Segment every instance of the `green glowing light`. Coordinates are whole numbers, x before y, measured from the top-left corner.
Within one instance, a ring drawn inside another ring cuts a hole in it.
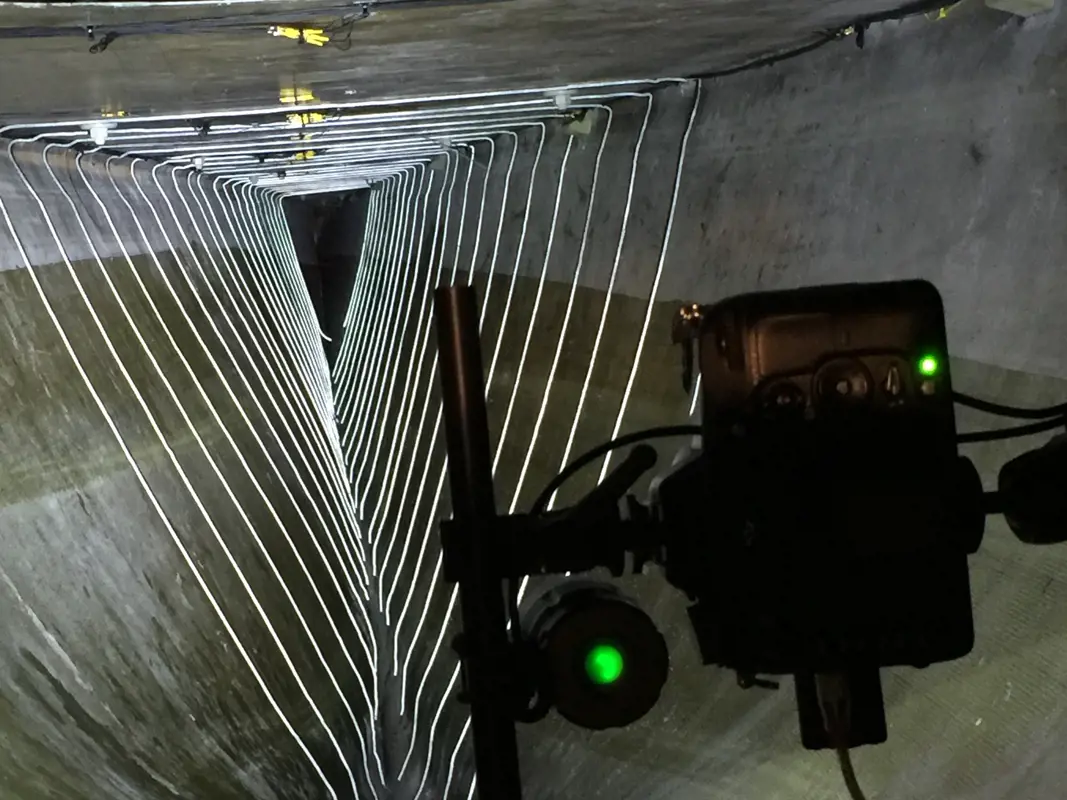
[[[618,648],[609,644],[600,644],[592,647],[587,654],[585,660],[585,670],[588,677],[593,683],[600,685],[609,685],[614,683],[621,677],[624,667],[623,657]]]
[[[933,355],[925,355],[919,360],[918,365],[919,372],[923,375],[928,377],[932,377],[938,373],[940,367],[938,359]]]

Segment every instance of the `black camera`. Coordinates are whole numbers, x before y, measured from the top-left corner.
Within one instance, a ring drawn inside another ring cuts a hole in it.
[[[996,492],[984,492],[974,465],[957,453],[958,444],[1048,433],[1067,424],[1067,405],[1019,409],[952,391],[941,296],[928,282],[908,281],[749,294],[711,305],[682,307],[672,334],[683,347],[683,385],[690,391],[697,366],[703,399],[701,425],[671,425],[627,434],[580,455],[549,482],[528,514],[496,514],[474,290],[438,289],[436,304],[444,413],[454,518],[441,526],[445,578],[459,585],[464,630],[453,643],[463,663],[461,696],[471,707],[480,790],[489,798],[521,797],[514,722],[539,720],[553,708],[575,724],[596,729],[628,725],[652,708],[668,676],[668,651],[652,620],[613,587],[571,579],[547,591],[523,620],[516,585],[522,575],[577,573],[606,566],[615,576],[655,559],[690,602],[688,613],[704,662],[733,669],[743,687],[777,685],[759,676],[794,675],[802,741],[807,748],[835,747],[852,796],[862,796],[848,760],[848,748],[887,739],[879,668],[898,665],[921,667],[962,657],[972,649],[974,637],[967,558],[980,547],[986,514],[1002,514],[1022,542],[1067,542],[1067,433],[1004,465]],[[647,505],[627,492],[655,464],[655,452],[642,441],[698,434],[703,445],[655,483]],[[566,480],[616,449],[633,448],[591,492],[570,508],[549,510],[549,499]],[[957,435],[953,404],[1031,423]]]
[[[742,678],[762,673],[797,675],[805,746],[828,747],[822,722],[805,726],[805,689],[817,673],[844,672],[855,679],[852,693],[857,712],[870,712],[852,719],[850,745],[885,740],[877,668],[892,665],[924,666],[961,657],[973,648],[973,629],[967,557],[980,543],[984,521],[973,500],[982,495],[979,477],[970,462],[958,456],[943,309],[935,287],[916,281],[887,284],[847,285],[745,295],[712,306],[683,308],[674,335],[684,344],[695,341],[703,396],[703,451],[661,482],[653,505],[664,527],[666,578],[694,601],[689,611],[704,661],[735,669]]]

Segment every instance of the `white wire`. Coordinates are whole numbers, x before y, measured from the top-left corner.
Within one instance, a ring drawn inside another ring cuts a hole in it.
[[[322,466],[326,473],[332,477],[340,498],[344,498],[347,484],[339,458],[332,456],[322,420],[315,424],[310,401],[305,392],[297,391],[296,384],[295,355],[290,352],[288,365],[270,334],[264,332],[264,338],[278,362],[280,374],[285,378],[292,396],[298,403],[304,423],[313,434],[322,457]],[[258,283],[260,268],[247,257],[251,249],[248,243],[250,235],[242,222],[236,207],[225,192],[218,195],[231,212],[226,218],[236,239],[245,241],[245,249],[241,251],[246,260],[248,270],[237,270],[235,274],[245,290],[249,301],[253,300],[249,285],[244,278],[245,273],[251,278],[261,299],[269,305],[269,301],[263,286]],[[365,598],[370,599],[367,584],[369,579],[366,569],[366,557],[359,530],[350,499],[348,503],[339,503],[349,520],[351,526],[345,532],[351,545],[362,560],[355,562]],[[249,302],[249,306],[258,318],[261,326],[265,325],[264,315],[255,302]],[[238,222],[236,229],[232,223],[235,218]]]
[[[350,616],[352,612],[346,596],[339,584],[311,526],[257,430],[250,420],[224,374],[185,308],[164,270],[159,266],[159,272],[164,284],[195,339],[258,446],[272,471],[277,477],[286,495],[301,521],[309,537],[318,551]],[[80,153],[76,160],[76,167],[90,193],[98,205],[139,287],[147,305],[159,323],[167,340],[175,351],[193,382],[204,403],[227,440],[236,451],[237,447],[208,393],[200,382],[168,326],[137,270],[106,206],[92,185],[82,166],[82,157]],[[283,439],[271,422],[251,385],[223,337],[219,334],[220,341],[234,365],[236,372],[271,433],[281,452],[285,455],[302,491],[310,498],[311,494],[289,455]],[[263,498],[276,522],[281,523],[268,499],[243,458],[238,451],[238,456],[257,490]],[[211,290],[213,297],[222,311],[236,342],[241,339],[210,283],[206,280],[205,285]],[[371,654],[353,617],[352,622],[370,660]],[[88,236],[76,207],[67,197],[83,231]],[[324,529],[329,529],[317,506],[313,506]],[[190,216],[198,235],[203,235],[187,206]],[[207,275],[197,258],[193,255],[202,274]],[[88,240],[90,248],[96,252],[91,240]],[[323,603],[323,610],[329,617],[329,612]],[[56,181],[61,191],[66,196],[66,192]],[[108,164],[115,158],[109,157]],[[192,286],[187,277],[187,284]]]
[[[413,278],[400,329],[397,335],[397,349],[393,358],[385,404],[373,453],[367,461],[371,466],[371,471],[366,480],[367,488],[373,487],[390,412],[395,395],[396,382],[401,362],[401,356],[411,317],[415,315],[421,328],[422,317],[415,309],[421,310],[425,305],[432,281],[432,272],[427,269],[423,286],[423,290],[419,304],[415,306],[415,297],[419,283],[416,273],[421,264],[423,245],[433,183],[433,173],[429,172],[422,198],[422,211],[418,228],[416,251],[413,259],[410,248],[406,260],[407,271]],[[414,371],[414,364],[418,334],[416,330],[407,349],[410,353],[404,384],[390,442],[383,482],[375,496],[369,527],[369,537],[371,541],[371,556],[373,565],[376,552],[374,545],[378,540],[378,516],[384,494],[384,489],[394,462],[398,454],[396,446],[398,431]]]
[[[333,800],[338,800],[337,792],[267,686],[265,681],[196,565],[195,561],[160,504],[94,384],[87,374],[38,278],[36,268],[29,258],[21,239],[14,227],[2,195],[0,195],[0,208],[15,245],[48,316],[73,362],[75,369],[104,419],[150,504],[159,517],[197,583],[272,709],[322,782]],[[159,432],[164,449],[175,460],[173,453]],[[73,267],[68,263],[68,269],[73,276]]]
[[[493,460],[493,472],[495,473],[501,457],[516,403],[524,369],[534,331],[554,242],[563,190],[567,164],[573,147],[574,137],[570,136],[564,152],[549,230],[548,240],[528,325],[501,430]]]
[[[302,448],[295,447],[297,454],[314,485],[321,503],[313,502],[311,507],[322,529],[328,533],[327,537],[342,572],[347,581],[351,595],[346,594],[337,583],[336,575],[324,556],[324,562],[354,626],[351,601],[357,601],[366,618],[366,607],[358,602],[360,598],[354,583],[355,571],[350,572],[337,546],[337,538],[328,534],[342,525],[334,512],[316,470],[312,468]],[[285,415],[279,406],[271,389],[244,341],[245,337],[237,330],[229,314],[223,310],[223,317],[232,335],[232,340],[236,342],[262,388],[264,393],[285,430],[289,442],[296,442],[297,438]],[[301,490],[310,500],[313,496],[290,453],[290,448],[274,426],[256,391],[249,382],[242,371],[237,371],[249,397],[273,435],[279,451],[291,470]],[[232,307],[244,324],[244,328],[249,332],[248,338],[256,345],[257,339],[248,322],[244,317],[228,284],[222,277],[219,262],[208,247],[207,252],[209,262]],[[187,172],[187,185],[191,196],[197,205],[208,232],[215,240],[215,248],[223,260],[225,255],[209,223],[206,210],[193,191],[193,173]],[[185,205],[197,234],[203,238],[203,234],[190,208],[179,190],[179,195]],[[287,494],[292,496],[284,480],[282,484]],[[96,196],[86,176],[85,180],[90,191]],[[368,627],[373,638],[373,629],[367,617]],[[304,436],[306,446],[311,449],[305,433],[301,431]],[[203,342],[193,327],[198,342]],[[212,280],[205,274],[209,288]],[[329,522],[323,515],[323,508],[329,517]],[[260,358],[267,359],[260,349]],[[362,637],[361,631],[357,628],[357,636]],[[109,157],[107,169],[114,157]],[[177,170],[172,177],[177,181]],[[107,216],[102,201],[98,200]],[[215,300],[223,307],[221,300]]]
[[[606,123],[599,147],[596,155],[590,192],[576,265],[560,331],[531,435],[531,444],[526,453],[517,479],[508,513],[513,515],[517,508],[522,489],[551,396],[555,376],[564,347],[584,262],[590,231],[600,173],[601,162],[610,133],[613,115],[610,107],[600,106],[606,114]],[[535,299],[534,313],[536,314],[537,303]],[[518,380],[517,375],[515,390],[517,392]],[[546,254],[546,268],[548,261],[548,254]],[[523,586],[528,581],[524,577]],[[520,375],[522,362],[520,359]],[[533,324],[531,320],[531,332]]]
[[[414,472],[432,396],[434,374],[431,367],[418,423],[414,427],[416,431],[416,437],[407,463],[408,467],[397,510],[398,519],[394,525],[388,546],[378,573],[378,587],[379,609],[384,615],[384,578],[389,560],[399,532],[399,516],[403,511]],[[445,168],[445,181],[442,185],[442,192],[446,181],[448,185],[443,226],[440,222],[440,198],[438,209],[438,230],[441,235],[435,235],[430,261],[431,267],[437,254],[437,282],[440,283],[444,273],[444,263],[452,201],[459,164],[458,154],[449,180],[448,175],[452,165],[450,150]],[[426,324],[424,329],[419,358],[420,372],[425,361],[431,329],[428,323],[433,310],[428,307],[423,311]],[[379,536],[374,541],[373,549],[377,547],[381,540]],[[436,253],[439,238],[441,243],[440,252]],[[410,417],[405,422],[405,429],[409,428]],[[409,413],[415,407],[413,398]],[[432,355],[432,363],[436,365],[436,357]],[[409,527],[409,536],[414,522]],[[402,558],[398,570],[403,566]],[[390,620],[386,617],[387,626]],[[372,551],[372,560],[375,555]]]
[[[430,603],[437,585],[442,565],[442,554],[439,552],[425,597],[425,602],[406,654],[401,672],[401,707],[404,708],[410,664],[414,649],[414,642],[418,640],[427,619]],[[440,635],[431,652],[416,694],[413,717],[414,724],[405,765],[409,760],[414,748],[417,734],[418,708],[421,696],[426,687],[430,672],[439,654],[442,641]],[[430,531],[437,519],[437,511],[445,476],[446,463],[442,469],[415,570],[414,575],[418,575],[425,553]],[[560,196],[567,165],[567,157],[574,138],[568,140],[568,149],[562,161],[552,225],[554,230],[558,214]],[[453,586],[444,620],[442,630],[446,627],[457,598],[457,590]],[[414,580],[409,589],[398,625],[399,629],[413,596]],[[440,714],[439,710],[430,727],[431,748]],[[479,329],[484,323],[487,304],[483,303]],[[536,173],[537,158],[531,173],[531,187]],[[498,330],[498,343],[503,336],[504,328],[503,323]],[[543,134],[539,141],[538,156],[544,141]],[[527,203],[526,214],[529,214],[531,191]],[[492,383],[492,367],[487,382]],[[521,255],[521,248],[516,258],[516,266]],[[551,250],[550,240],[546,257]]]
[[[365,448],[371,437],[370,430],[377,415],[375,395],[380,395],[382,384],[380,377],[385,360],[386,342],[391,338],[389,334],[398,315],[394,310],[396,298],[404,277],[411,271],[403,269],[402,250],[414,187],[413,170],[406,170],[403,176],[396,223],[393,227],[385,259],[385,268],[389,274],[388,281],[388,292],[384,296],[382,310],[375,321],[367,371],[361,378],[355,402],[357,410],[354,414],[353,431],[346,455],[349,465],[348,474],[354,488],[360,516],[364,515],[365,498],[355,477],[356,471],[364,465]],[[372,560],[372,575],[376,571]]]
[[[336,680],[318,643],[280,571],[250,518],[207,447],[195,425],[182,405],[177,395],[138,329],[132,320],[109,276],[101,263],[100,265],[106,280],[112,289],[119,306],[156,371],[176,406],[181,416],[200,448],[205,458],[227,496],[233,504],[246,529],[254,541],[287,600],[301,626],[319,661],[330,680],[343,704],[348,705],[344,694]],[[232,554],[219,534],[218,541],[246,588],[278,648],[290,669],[313,713],[320,722],[343,762],[352,784],[353,794],[357,791],[355,778],[333,733],[305,686],[282,643],[261,606],[233,558]],[[134,178],[134,185],[148,205],[157,221],[179,268],[184,273],[184,269],[178,256],[178,252],[173,245],[150,201]],[[183,469],[175,458],[174,463],[175,468],[182,477],[190,494],[196,497],[195,491],[187,480]],[[114,349],[110,339],[96,316],[95,311],[90,312],[97,322],[110,350]],[[251,471],[240,452],[234,444],[236,454],[250,476],[252,475]],[[156,427],[154,416],[145,403],[144,410],[154,428]],[[130,377],[129,380],[132,388],[140,403],[144,402]],[[295,551],[296,549],[285,531],[285,525],[278,519],[279,526]],[[124,365],[116,352],[112,356],[122,365],[120,368],[124,375],[128,374]],[[209,527],[216,531],[214,524],[204,510]],[[369,766],[367,764],[367,776],[373,791],[373,779],[370,775]],[[42,210],[45,214],[50,230],[54,230],[47,217],[47,213],[42,204]],[[272,516],[276,516],[272,505],[266,503]],[[260,493],[265,502],[267,496],[257,484]],[[358,724],[356,724],[357,734],[362,742],[362,736]],[[349,707],[350,713],[354,722],[356,718]],[[21,170],[16,163],[16,167],[21,175]],[[169,200],[164,194],[164,198],[169,205]],[[366,752],[364,743],[364,758],[366,758]],[[73,269],[72,276],[77,284],[77,278],[73,276]],[[56,236],[57,245],[61,247]],[[158,166],[152,169],[155,176],[155,170]],[[197,498],[198,507],[201,504]],[[162,438],[161,430],[158,435]],[[46,154],[49,147],[45,147]],[[215,328],[217,335],[221,336]],[[224,430],[224,435],[229,432]],[[193,288],[194,295],[197,293]]]
[[[683,173],[684,163],[690,136],[697,116],[702,87],[702,81],[696,80],[693,105],[681,143],[668,218],[658,261],[635,354],[616,420],[609,441],[618,437],[639,366],[665,263],[671,236]],[[602,482],[607,474],[612,454],[610,452],[605,456],[597,483]]]
[[[250,300],[250,293],[235,258],[228,249],[219,247],[223,257],[221,263],[230,277],[228,282],[219,271],[219,282],[247,331],[247,337],[236,333],[235,340],[245,352],[258,376],[263,380],[262,375],[244,344],[245,340],[251,342],[273,384],[273,388],[264,384],[265,394],[289,435],[293,437],[293,429],[286,415],[278,405],[275,398],[280,397],[303,441],[304,446],[316,463],[316,469],[311,468],[303,449],[297,446],[296,450],[310,475],[324,475],[332,492],[334,504],[328,507],[331,517],[336,523],[333,508],[345,519],[352,503],[344,503],[345,494],[338,486],[336,480],[330,482],[331,472],[327,465],[330,461],[324,446],[316,447],[308,433],[314,429],[310,424],[303,427],[288,393],[282,385],[283,379],[289,382],[290,378],[284,367],[273,338],[267,334],[263,326],[259,309]],[[352,584],[353,577],[358,581],[361,575],[348,540],[340,532],[338,523],[337,530],[338,536],[347,557],[351,572],[347,572],[351,589],[355,594],[356,588]],[[196,185],[207,206],[207,210],[214,228],[222,235],[222,228],[198,177]],[[217,187],[219,179],[215,179],[212,188],[222,204]],[[248,315],[241,311],[238,297],[248,309]],[[268,359],[261,342],[265,344],[272,358]],[[231,281],[238,290],[235,294],[229,287]],[[239,283],[244,286],[245,292],[240,291]],[[375,648],[373,636],[370,645]],[[358,600],[358,595],[354,594],[354,599]],[[351,525],[351,518],[346,520]],[[256,326],[253,331],[252,322]]]
[[[306,345],[311,351],[320,393],[323,399],[323,428],[337,465],[343,465],[343,458],[336,421],[336,413],[329,370],[325,349],[318,339],[323,335],[297,258],[296,251],[282,208],[282,198],[278,195],[268,195],[274,201],[262,204],[249,203],[253,210],[259,209],[260,214],[252,217],[268,228],[279,245],[278,249],[268,249],[268,255],[274,254],[276,259],[281,262],[279,269],[288,275],[280,275],[283,284],[287,284],[302,299],[307,332]],[[253,191],[251,187],[245,187],[249,194]]]
[[[452,752],[449,763],[444,789],[442,793],[442,798],[448,798],[450,795],[451,788],[455,773],[455,769],[458,756],[469,732],[471,721],[470,715],[468,714]]]
[[[336,399],[339,423],[344,424],[348,422],[355,408],[355,395],[351,392],[357,387],[364,371],[368,366],[366,358],[368,345],[373,327],[371,323],[384,298],[383,288],[386,275],[383,254],[388,230],[393,214],[389,212],[395,200],[395,189],[399,178],[394,176],[386,179],[383,186],[374,193],[378,201],[378,212],[368,250],[366,273],[358,320],[351,328],[346,337],[346,347],[337,371],[337,383]],[[341,438],[342,446],[347,445],[346,436],[352,432],[352,426],[347,425]]]
[[[393,450],[398,458],[403,452],[410,426],[410,419],[414,406],[430,334],[430,309],[427,304],[427,297],[423,299],[423,312],[419,322],[420,328],[425,324],[425,330],[416,362],[417,366],[411,385],[412,389],[405,414],[398,413],[397,422],[400,427],[400,445]],[[492,255],[489,268],[489,278],[482,304],[484,309],[488,304],[493,283],[492,279],[497,261],[505,216],[510,184],[516,159],[518,138],[516,134],[509,132],[513,145],[505,177],[499,217]],[[392,499],[399,470],[399,461],[393,473],[384,494],[383,512],[380,517],[379,534],[372,534],[376,547],[380,539],[380,527],[384,526]],[[383,584],[386,564],[396,539],[394,526],[394,535],[391,539],[379,578],[379,597],[383,592]],[[492,139],[487,139],[492,148],[490,162],[491,167],[495,154],[495,144]],[[415,340],[420,341],[420,333],[416,330]]]
[[[381,376],[376,382],[378,387],[373,404],[374,409],[366,449],[354,482],[357,494],[363,498],[370,492],[392,404],[399,364],[419,282],[413,278],[417,270],[410,260],[418,237],[415,233],[420,218],[419,209],[422,187],[426,179],[425,167],[419,167],[418,192],[414,191],[409,201],[411,226],[404,233],[402,246],[398,255],[397,269],[403,275],[399,301],[391,314],[391,330],[387,337],[391,344],[385,354]],[[421,219],[425,221],[425,202]],[[365,472],[370,467],[369,475]]]
[[[438,410],[423,467],[422,475],[412,509],[420,509],[435,449],[441,421],[440,401],[437,401]],[[462,246],[467,204],[474,162],[470,162],[464,184],[461,216],[457,227],[456,256],[453,261],[449,285],[454,284],[458,270],[459,252]],[[387,626],[391,624],[391,604],[403,566],[406,560],[406,550],[412,534],[416,515],[412,513],[404,550],[401,554],[391,587],[385,601],[383,610]],[[400,622],[397,622],[397,633],[394,638],[393,661],[393,675],[397,673]],[[431,386],[436,373],[437,357],[435,352],[432,358],[430,378]],[[432,398],[432,392],[427,392],[423,408],[427,409]],[[444,233],[446,239],[442,246],[442,256],[447,249],[447,228]],[[406,494],[402,496],[400,508],[405,507]],[[420,419],[420,433],[424,422]],[[414,456],[411,465],[413,469],[415,461]],[[438,495],[441,491],[439,482]]]
[[[111,338],[88,297],[60,239],[47,208],[14,157],[13,148],[19,141],[11,141],[8,147],[8,155],[21,181],[36,203],[39,209],[71,278],[107,349],[168,456],[176,472],[234,570],[306,700],[334,747],[350,779],[353,793],[357,792],[355,778],[341,748],[302,680],[285,647],[215,524],[162,431],[153,413],[129,372],[124,360],[120,357]],[[207,449],[181,404],[175,398],[175,403],[212,467],[224,490],[230,498],[252,535],[258,539],[254,529],[225,479],[208,453]],[[120,300],[120,307],[157,371],[161,371],[146,343],[128,315],[128,311]],[[105,270],[104,275],[117,299],[118,294]],[[278,573],[277,578],[284,591],[288,591],[285,582]],[[46,146],[42,158],[47,160],[47,152],[50,146]],[[299,614],[294,601],[294,610]]]
[[[151,299],[140,277],[135,275],[136,279],[155,314],[165,331],[166,335],[201,396],[203,402],[228,443],[231,447],[250,481],[263,502],[269,514],[277,525],[283,537],[289,546],[317,600],[342,652],[356,676],[369,709],[373,714],[373,705],[366,687],[344,640],[339,631],[326,603],[321,594],[317,584],[311,575],[288,531],[262,486],[259,482],[218,411],[183,353],[165,323]],[[137,338],[141,343],[173,401],[178,407],[181,415],[191,429],[204,450],[204,454],[208,461],[213,464],[214,460],[202,443],[177,394],[151,352],[132,319],[128,314],[118,292],[107,273],[95,250],[87,231],[82,223],[76,207],[71,199],[67,196],[69,202],[94,254],[109,286],[111,287],[118,305],[135,331]],[[172,293],[180,308],[183,316],[189,325],[208,358],[226,391],[271,466],[284,486],[285,482],[251,422],[246,415],[240,402],[234,394],[221,369],[208,350],[177,296]],[[347,711],[360,740],[368,781],[373,791],[373,781],[367,762],[367,747],[354,712],[348,702],[346,697],[323,656],[313,635],[301,617],[304,628],[334,687]],[[293,505],[304,524],[308,536],[314,543],[327,566],[328,562],[323,554],[311,527],[295,499],[286,485],[286,491]],[[204,269],[200,265],[193,248],[176,217],[175,221],[182,233],[190,255],[202,273]],[[181,261],[177,260],[179,270],[186,279],[188,285],[204,311],[206,311],[193,283],[189,280]],[[212,327],[240,375],[240,368],[217,328],[212,321]],[[283,586],[283,591],[289,596],[288,586],[278,571],[274,569],[275,576]],[[372,657],[361,635],[360,640],[364,645],[368,661]],[[264,545],[262,549],[267,560],[274,567]],[[56,179],[57,186],[65,196],[66,192]],[[294,609],[300,618],[300,614],[293,599]],[[168,206],[173,216],[173,208],[167,199]],[[170,286],[169,281],[161,270],[165,282]],[[128,265],[133,269],[133,264],[131,260]],[[49,167],[46,160],[45,167]],[[155,170],[152,177],[155,178]]]
[[[537,171],[546,136],[546,128],[542,122],[539,127],[538,144],[530,174],[530,180],[525,203],[523,224],[514,262],[512,278],[509,287],[504,316],[497,333],[496,352],[499,352],[499,347],[502,340],[507,314],[507,310],[510,305],[515,285],[515,274],[521,261],[532,203],[533,192],[536,184]],[[434,523],[437,505],[435,500],[424,535],[420,556],[420,565],[431,527]],[[408,529],[408,533],[400,560],[403,565],[413,534],[414,518],[412,518]],[[401,702],[403,706],[406,693],[406,683],[407,669],[405,668],[402,677]],[[436,497],[440,498],[440,489],[443,484],[447,461],[442,467]],[[486,385],[491,386],[496,364],[495,358],[487,376]],[[427,600],[417,629],[421,629],[421,624],[425,617],[431,593],[427,591]],[[411,600],[414,583],[413,581],[404,604],[406,609]],[[435,439],[441,415],[439,410],[434,431]],[[404,663],[409,663],[412,652],[410,647]],[[483,304],[482,313],[482,323],[488,305]],[[394,671],[398,654],[394,650]],[[391,592],[396,590],[395,578]]]
[[[398,223],[397,209],[399,200],[401,182],[406,174],[387,178],[382,189],[383,206],[380,225],[374,242],[373,261],[374,277],[368,286],[367,303],[362,322],[354,330],[356,335],[353,341],[353,371],[341,380],[337,394],[337,401],[339,408],[339,420],[347,425],[346,434],[352,434],[356,427],[351,424],[359,407],[360,390],[365,384],[365,375],[370,366],[371,344],[376,327],[375,322],[381,323],[388,282],[388,273],[386,253],[393,226]],[[346,444],[344,435],[341,444]]]
[[[587,398],[608,314],[627,234],[640,155],[653,108],[653,94],[640,95],[646,99],[645,112],[633,153],[625,203],[623,208],[621,226],[608,283],[604,295],[604,301],[592,350],[570,430],[560,463],[561,471],[568,464],[579,423],[583,417],[584,405]],[[548,507],[553,507],[558,493],[553,493]]]
[[[247,227],[253,252],[259,263],[259,269],[253,276],[274,308],[288,312],[275,315],[279,328],[285,326],[298,335],[282,337],[299,365],[303,378],[301,385],[308,394],[316,411],[321,431],[328,441],[334,424],[331,395],[323,350],[319,341],[319,329],[303,279],[300,274],[290,240],[289,249],[293,262],[290,266],[297,277],[296,281],[286,281],[280,271],[289,261],[282,257],[280,266],[273,261],[279,252],[266,246],[267,238],[260,216],[261,206],[255,202],[255,188],[245,183],[237,188],[238,197],[244,206],[241,223]],[[298,303],[298,297],[304,298],[305,304]]]
[[[334,401],[325,350],[319,341],[324,334],[301,268],[281,197],[276,195],[267,195],[268,200],[252,206],[259,210],[258,220],[272,236],[277,246],[267,249],[268,255],[273,255],[278,264],[280,276],[288,275],[288,281],[284,281],[292,290],[289,294],[298,300],[297,307],[302,308],[306,326],[310,334],[304,342],[312,354],[316,380],[324,403],[326,428],[332,439],[336,434],[336,429],[332,422],[334,415]],[[248,187],[247,192],[252,193],[252,188]]]
[[[370,192],[367,208],[367,220],[364,225],[363,238],[360,258],[347,311],[343,323],[345,334],[333,370],[334,386],[339,386],[346,378],[351,366],[353,346],[357,336],[351,335],[349,330],[355,323],[360,330],[372,276],[375,251],[377,244],[377,237],[384,206],[383,190],[378,189]],[[335,401],[340,407],[341,399],[339,388],[335,392]]]
[[[463,200],[457,234],[456,246],[450,280],[450,284],[454,284],[457,276],[466,222],[467,209],[474,163],[473,158],[468,161],[468,167],[463,194]],[[436,445],[442,418],[440,400],[437,401],[438,410],[420,484],[413,507],[416,510],[420,508]],[[391,604],[406,557],[406,550],[401,554],[384,607],[386,622],[390,624],[390,612]],[[394,639],[393,671],[395,676],[398,666],[398,649],[400,627],[403,619],[403,613],[397,623],[397,635]],[[439,482],[429,519],[434,519],[444,477]],[[435,376],[437,364],[436,351],[433,358],[430,376],[431,384]],[[421,554],[413,575],[412,589],[422,560]],[[468,277],[468,281],[473,280],[473,265]],[[484,205],[485,185],[483,185],[482,205]],[[472,257],[472,266],[477,256],[476,250]],[[413,526],[416,514],[411,514]],[[446,469],[442,465],[442,477]],[[428,393],[427,402],[431,399]]]
[[[433,266],[436,254],[439,227],[444,201],[444,194],[451,161],[449,153],[437,198],[433,239],[426,269],[426,278],[417,313],[417,325],[411,342],[404,393],[397,414],[386,470],[385,486],[379,493],[370,525],[370,537],[372,544],[372,562],[377,563],[377,552],[400,465],[410,427],[410,418],[413,411],[423,366],[426,344],[423,327],[428,324],[428,306],[434,275]],[[419,236],[420,242],[417,256],[413,264],[421,267],[425,224],[429,209],[429,198],[437,172],[430,170],[424,207],[422,229]],[[378,594],[380,607],[384,569],[378,572]],[[399,444],[395,443],[399,432]]]

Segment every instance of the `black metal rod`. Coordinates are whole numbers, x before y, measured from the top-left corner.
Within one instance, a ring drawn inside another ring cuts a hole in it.
[[[470,537],[463,550],[469,560],[458,583],[462,615],[462,655],[473,730],[475,763],[481,800],[521,800],[521,786],[515,725],[508,704],[495,688],[508,683],[493,673],[509,663],[502,579],[497,557],[500,543],[494,535],[496,515],[476,298],[472,287],[454,286],[435,290],[435,313],[452,509],[457,535]]]

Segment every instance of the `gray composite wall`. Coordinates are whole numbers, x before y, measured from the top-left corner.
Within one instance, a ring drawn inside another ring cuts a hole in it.
[[[577,135],[555,122],[473,143],[374,188],[344,337],[331,375],[277,197],[193,175],[27,143],[0,157],[2,267],[0,554],[0,783],[11,798],[227,798],[470,797],[473,787],[466,713],[456,702],[455,601],[440,575],[436,522],[449,511],[427,295],[437,283],[472,281],[480,297],[499,508],[524,508],[566,459],[620,431],[688,419],[694,398],[683,394],[667,324],[679,300],[707,302],[747,289],[922,275],[938,283],[946,300],[956,386],[988,398],[1035,405],[1067,397],[1062,314],[1067,221],[1063,12],[1024,23],[969,5],[940,22],[923,19],[871,28],[863,52],[846,41],[764,71],[676,84],[590,111],[591,130]],[[861,781],[876,798],[1058,797],[1067,728],[1061,674],[1067,597],[1062,550],[1025,548],[996,521],[971,566],[979,644],[960,663],[885,674],[890,743],[855,754]],[[800,749],[789,683],[779,693],[741,692],[731,675],[700,666],[681,598],[654,573],[624,581],[665,631],[674,667],[662,700],[646,719],[624,731],[590,734],[552,717],[519,733],[529,798],[834,797],[842,790],[832,760]],[[970,449],[986,478],[1028,442]],[[559,496],[567,504],[598,477],[595,468]],[[962,414],[962,429],[994,424]],[[663,465],[684,443],[661,447]]]
[[[350,497],[342,479],[325,360],[277,197],[146,164],[18,142],[0,161],[0,284],[3,407],[0,413],[0,604],[0,787],[5,798],[64,800],[167,797],[310,798],[350,796],[363,775],[359,724],[366,717],[356,675],[371,659],[360,647],[370,624],[349,581],[358,581],[350,552],[357,544]]]

